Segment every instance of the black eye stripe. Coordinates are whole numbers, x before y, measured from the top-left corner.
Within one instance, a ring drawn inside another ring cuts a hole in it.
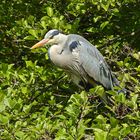
[[[60,33],[57,29],[56,31],[53,31],[50,37],[51,40],[54,36],[59,34]]]
[[[48,37],[51,39],[54,37],[52,36]]]
[[[58,30],[53,32],[53,36],[54,36],[60,33]]]

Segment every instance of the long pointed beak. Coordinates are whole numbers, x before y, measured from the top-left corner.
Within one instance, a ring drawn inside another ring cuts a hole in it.
[[[44,39],[40,41],[31,47],[30,49],[33,49],[41,47],[46,44],[49,40],[48,39]]]

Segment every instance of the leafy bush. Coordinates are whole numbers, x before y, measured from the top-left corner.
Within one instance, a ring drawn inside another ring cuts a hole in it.
[[[36,0],[32,1],[20,0],[13,0],[9,2],[2,0],[0,4],[0,24],[1,22],[0,31],[0,103],[0,139],[5,140],[15,139],[32,140],[40,139],[41,140],[50,140],[54,139],[59,140],[66,139],[70,140],[93,139],[99,140],[126,139],[140,139],[140,72],[140,54],[139,50],[140,20],[140,13],[139,8],[140,4],[138,0],[127,0],[123,1],[115,0],[93,0],[89,1],[83,0],[67,0],[63,1],[55,0],[42,1]],[[91,43],[96,44],[99,49],[105,57],[108,63],[120,81],[120,85],[127,88],[129,93],[126,97],[123,93],[117,94],[117,88],[113,91],[105,91],[100,85],[93,88],[88,92],[79,90],[68,78],[61,69],[57,68],[49,61],[46,48],[42,48],[37,50],[31,51],[29,48],[40,39],[42,39],[45,33],[52,28],[56,28],[68,33],[76,33],[81,35],[88,39]],[[108,104],[100,100],[104,94],[108,95],[109,100]]]

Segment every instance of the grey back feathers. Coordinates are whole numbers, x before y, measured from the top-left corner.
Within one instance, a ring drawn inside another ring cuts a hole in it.
[[[75,51],[77,50],[79,62],[80,62],[79,66],[81,70],[81,72],[82,70],[85,76],[86,74],[87,83],[88,83],[90,79],[90,82],[94,81],[95,83],[99,83],[105,87],[107,89],[111,89],[114,87],[112,86],[118,85],[118,81],[117,80],[113,75],[108,65],[104,59],[102,55],[98,50],[98,49],[85,39],[82,37],[78,35],[75,35],[71,34],[73,35],[69,35],[70,45],[70,51],[76,49]],[[73,52],[72,54],[74,55]]]

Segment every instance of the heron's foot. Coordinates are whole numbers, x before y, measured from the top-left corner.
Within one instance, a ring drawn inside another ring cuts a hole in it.
[[[123,93],[126,95],[127,93],[127,89],[123,88],[119,90],[118,89],[118,94]]]

